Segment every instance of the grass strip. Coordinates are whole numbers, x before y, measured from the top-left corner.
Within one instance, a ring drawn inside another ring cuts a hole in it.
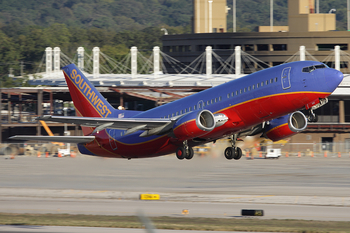
[[[188,230],[224,231],[248,231],[279,232],[301,232],[305,233],[312,232],[350,232],[350,222],[340,221],[317,221],[295,220],[270,220],[254,218],[192,218],[184,215],[180,217],[149,217],[157,229]],[[81,215],[59,214],[16,214],[0,213],[0,225],[40,225],[63,226],[99,227],[128,228],[144,228],[136,216],[116,216],[94,215]]]

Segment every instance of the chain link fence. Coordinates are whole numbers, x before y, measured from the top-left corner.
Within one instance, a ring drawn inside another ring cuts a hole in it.
[[[281,149],[281,155],[285,156],[288,152],[288,156],[311,156],[340,156],[338,155],[350,157],[350,147],[349,143],[289,143],[283,144],[269,143],[262,146],[254,147],[242,148],[244,153],[255,150],[257,155],[260,151],[264,155],[271,149]],[[59,150],[69,148],[69,151],[74,152],[79,154],[76,144],[70,144],[70,146],[64,143],[2,143],[0,146],[0,156],[5,155],[12,155],[35,156],[42,155],[57,156]],[[225,148],[230,145],[227,140],[225,141],[221,141],[215,144],[209,143],[195,148],[197,153],[202,154],[210,155],[214,153],[216,157],[223,153]],[[202,149],[206,153],[202,153]]]
[[[13,155],[18,156],[16,155],[29,156],[38,156],[42,155],[57,156],[59,151],[65,149],[69,148],[69,152],[70,151],[77,153],[78,152],[76,144],[70,144],[70,145],[63,143],[4,143],[0,144],[0,156],[7,155]]]

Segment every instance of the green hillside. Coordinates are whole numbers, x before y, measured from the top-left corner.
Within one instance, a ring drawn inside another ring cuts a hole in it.
[[[41,61],[46,47],[60,47],[63,52],[73,58],[78,46],[83,46],[88,53],[94,46],[100,47],[102,52],[118,60],[122,58],[128,53],[131,46],[136,46],[141,50],[149,51],[155,46],[161,46],[161,37],[163,33],[160,29],[164,27],[172,34],[191,33],[191,21],[193,8],[191,0],[1,0],[0,8],[0,76],[6,77],[11,67],[15,75],[20,75],[20,61],[24,62],[24,73],[33,73]],[[254,31],[258,25],[269,25],[270,0],[237,0],[237,21],[238,31]],[[346,30],[346,0],[321,0],[320,12],[324,13],[333,8],[337,9],[337,30]],[[287,0],[274,0],[274,25],[288,25]],[[232,32],[232,9],[227,16],[229,28]],[[4,83],[8,85],[21,85],[9,79]],[[232,0],[228,0],[228,6],[232,8]]]
[[[101,28],[117,32],[124,30],[138,30],[148,27],[186,26],[191,25],[192,9],[192,0],[4,0],[0,2],[0,28],[9,25],[21,25],[22,27],[35,25],[42,27],[47,27],[55,23],[59,23],[64,24],[68,27],[90,28],[92,27]],[[237,0],[237,22],[239,27],[243,30],[254,30],[256,26],[269,24],[270,4],[270,0]],[[337,17],[337,28],[340,30],[346,30],[346,0],[320,0],[320,13],[328,13],[330,9],[336,9]],[[274,25],[287,25],[287,0],[274,0]],[[228,27],[232,29],[232,9],[228,17]],[[227,1],[228,6],[232,8],[232,0]]]

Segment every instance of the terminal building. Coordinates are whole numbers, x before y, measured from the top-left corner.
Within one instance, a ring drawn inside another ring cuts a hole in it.
[[[226,11],[227,7],[223,4],[227,1],[214,1],[209,4],[207,0],[194,0],[194,18],[193,27],[194,29],[192,34],[168,35],[163,35],[163,52],[189,66],[198,56],[204,52],[207,46],[211,46],[214,51],[225,61],[230,57],[236,46],[241,46],[243,52],[245,52],[259,59],[261,67],[273,66],[284,63],[289,59],[299,50],[299,46],[304,45],[310,58],[320,61],[325,61],[329,66],[333,65],[326,59],[337,44],[343,52],[347,53],[349,49],[349,40],[350,32],[346,31],[336,31],[336,25],[335,14],[331,13],[324,14],[316,13],[314,10],[315,0],[288,0],[288,12],[289,26],[259,26],[259,32],[234,32],[230,33],[226,32],[226,28],[220,25],[226,25]],[[206,13],[206,9],[210,8],[211,4],[213,8],[222,8],[219,19],[215,13],[212,18],[205,16],[211,13]],[[344,56],[341,67],[343,72],[349,73],[348,56]],[[243,63],[243,69],[245,73],[251,72],[249,68],[252,64],[247,61]],[[214,73],[220,65],[220,61],[214,59],[213,64],[213,69]],[[175,72],[169,64],[167,66],[169,72]],[[209,28],[205,25],[212,25],[213,28]],[[203,5],[209,5],[205,8]]]

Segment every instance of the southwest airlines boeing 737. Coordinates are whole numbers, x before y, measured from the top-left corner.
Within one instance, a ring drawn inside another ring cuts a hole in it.
[[[176,152],[177,159],[191,159],[194,153],[192,147],[226,137],[231,138],[231,146],[226,148],[224,154],[227,159],[240,159],[242,155],[242,150],[236,146],[237,139],[247,136],[260,135],[275,141],[291,136],[306,129],[308,121],[312,122],[317,120],[314,110],[327,103],[327,98],[337,87],[341,82],[344,76],[341,72],[331,68],[322,63],[314,61],[300,61],[280,65],[257,72],[158,107],[145,111],[119,110],[112,107],[74,64],[62,68],[78,116],[74,117],[60,116],[40,116],[37,120],[77,124],[81,125],[84,136],[15,136],[11,139],[48,141],[77,143],[81,153],[91,155],[131,159],[161,156]]]

